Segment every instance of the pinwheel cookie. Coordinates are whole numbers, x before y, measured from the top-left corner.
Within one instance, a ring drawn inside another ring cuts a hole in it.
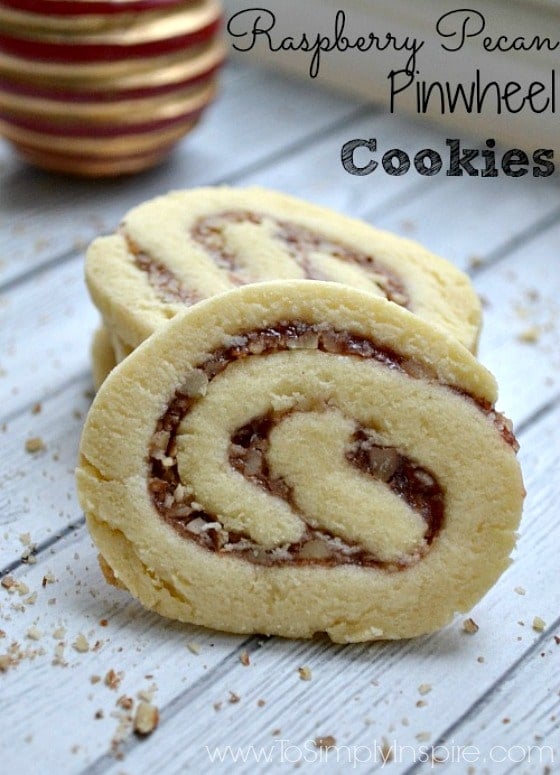
[[[129,352],[182,309],[212,295],[248,283],[278,279],[313,279],[340,282],[385,298],[454,335],[473,352],[476,348],[480,322],[480,303],[467,277],[451,264],[411,241],[377,230],[367,224],[278,193],[257,188],[241,189],[214,187],[172,193],[140,205],[126,215],[118,233],[94,240],[87,254],[86,279],[91,296],[120,351]]]
[[[337,283],[291,280],[246,285],[192,306],[153,335],[113,370],[97,395],[84,428],[77,476],[80,501],[108,572],[147,607],[169,617],[228,631],[306,637],[323,630],[337,642],[406,637],[434,631],[474,604],[507,568],[525,495],[510,424],[494,408],[496,389],[493,378],[457,340],[385,299]]]

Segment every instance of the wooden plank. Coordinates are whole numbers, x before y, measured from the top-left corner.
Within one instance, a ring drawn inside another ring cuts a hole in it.
[[[2,420],[31,406],[36,402],[55,392],[59,386],[88,370],[91,334],[98,323],[98,314],[89,300],[83,279],[83,263],[78,258],[51,268],[12,290],[0,310],[0,327],[3,333],[0,351],[1,384],[3,397],[0,414]]]
[[[497,688],[490,701],[477,708],[476,718],[471,718],[468,728],[463,733],[466,743],[486,754],[486,759],[492,765],[492,772],[497,774],[511,772],[517,763],[529,773],[533,768],[544,772],[547,766],[552,773],[560,760],[560,689],[557,679],[560,669],[560,652],[556,642],[548,633],[535,644],[530,657]]]
[[[525,421],[537,410],[557,395],[560,383],[560,307],[558,302],[560,289],[560,272],[557,265],[556,246],[560,237],[560,223],[521,246],[504,261],[483,270],[475,275],[475,286],[486,301],[484,324],[479,356],[496,376],[500,389],[500,405],[517,424]]]
[[[198,128],[183,140],[168,161],[157,168],[139,175],[111,180],[83,180],[49,174],[29,167],[11,156],[5,161],[0,189],[0,283],[4,284],[55,257],[80,252],[94,236],[114,229],[126,211],[139,202],[172,189],[228,181],[250,167],[257,167],[271,157],[284,153],[356,111],[356,101],[322,91],[296,81],[288,81],[277,75],[238,65],[224,71],[221,95],[209,110]]]
[[[2,471],[0,478],[0,573],[29,553],[29,543],[40,548],[50,544],[71,525],[84,522],[75,497],[74,474],[83,419],[90,403],[91,380],[87,370],[57,392],[42,404],[28,409],[9,422],[1,434],[2,444]],[[38,438],[45,448],[35,453],[26,452],[26,441]]]
[[[557,678],[560,671],[560,648],[550,630],[536,641],[519,663],[511,667],[489,696],[485,694],[475,702],[464,720],[454,724],[434,744],[434,752],[439,762],[438,772],[450,773],[460,764],[465,767],[476,762],[497,775],[513,772],[557,772],[560,756],[560,685]],[[412,768],[409,775],[433,771],[432,764]],[[560,620],[556,619],[556,632],[560,633]]]
[[[53,555],[49,550],[39,555],[37,562],[16,575],[28,585],[29,593],[23,595],[0,588],[0,628],[6,633],[0,640],[0,653],[8,653],[13,641],[18,642],[19,664],[13,665],[2,676],[2,706],[11,718],[0,734],[0,742],[5,743],[9,733],[10,745],[2,745],[4,770],[29,775],[51,772],[74,773],[109,750],[120,721],[113,714],[124,715],[124,709],[116,703],[121,696],[132,697],[137,702],[137,692],[158,685],[154,703],[167,705],[183,687],[203,681],[216,670],[224,670],[244,643],[242,639],[168,621],[141,609],[127,594],[106,585],[100,574],[94,550],[85,529],[81,529],[60,542]],[[103,680],[111,669],[123,678],[113,690]],[[86,652],[79,652],[72,646],[81,632],[91,648]],[[26,636],[31,627],[37,627],[36,640]],[[37,596],[35,604],[26,602],[35,592]],[[57,660],[57,646],[61,642],[64,646]],[[97,710],[102,710],[103,719],[94,717]],[[93,683],[91,678],[100,675],[101,681]],[[168,680],[160,682],[163,673]],[[44,577],[50,580],[43,586]]]
[[[433,251],[452,261],[464,270],[477,269],[507,245],[514,245],[516,240],[541,221],[546,222],[552,218],[560,219],[560,193],[557,185],[542,179],[476,179],[464,178],[443,178],[441,186],[424,185],[416,191],[417,197],[409,197],[397,210],[387,209],[375,217],[380,226],[420,241]]]

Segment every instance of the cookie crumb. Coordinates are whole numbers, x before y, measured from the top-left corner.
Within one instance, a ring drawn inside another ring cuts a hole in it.
[[[421,695],[425,695],[432,691],[432,685],[427,683],[425,683],[418,686],[418,691]]]
[[[539,339],[541,334],[541,329],[537,326],[531,326],[520,333],[519,333],[517,337],[518,341],[523,343],[532,344],[536,343]]]
[[[64,652],[65,644],[62,642],[56,645],[54,653],[54,657],[51,663],[56,666],[57,665],[62,667],[66,667],[68,663],[64,660]]]
[[[477,255],[471,255],[468,260],[470,269],[474,269],[479,267],[484,263],[484,259],[481,256]]]
[[[42,635],[41,631],[35,626],[34,625],[30,627],[29,627],[26,634],[26,637],[32,640],[33,640],[37,641],[41,639]]]
[[[266,703],[267,702],[263,699],[259,699],[257,702],[257,706],[260,707],[264,707]]]
[[[134,704],[133,698],[123,695],[116,700],[116,705],[124,710],[131,710]],[[149,704],[148,702],[144,704]]]
[[[475,634],[479,629],[479,625],[471,618],[469,618],[463,621],[462,629],[466,633],[471,634]]]
[[[330,735],[324,736],[319,736],[314,739],[314,744],[317,748],[322,749],[328,749],[333,748],[336,744],[336,740],[334,736]]]
[[[5,575],[0,582],[1,586],[10,592],[16,588],[17,583],[15,579],[9,575]]]
[[[187,648],[188,648],[190,652],[196,655],[200,654],[201,648],[196,642],[188,642],[187,644]]]
[[[229,694],[230,695],[228,701],[229,703],[234,704],[238,703],[241,699],[239,695],[232,691],[230,691]]]
[[[143,689],[138,691],[137,694],[138,699],[142,700],[146,702],[151,702],[157,690],[156,684],[152,684],[148,689]]]
[[[35,415],[40,413],[42,409],[42,406],[40,402],[36,402],[31,409],[31,414]]]
[[[420,742],[425,742],[429,741],[431,737],[431,733],[426,731],[422,731],[415,735],[416,739]]]
[[[81,633],[79,633],[72,645],[75,650],[80,653],[84,653],[88,652],[90,647],[87,638]]]
[[[242,665],[245,666],[249,666],[250,664],[250,659],[249,655],[247,651],[243,651],[240,655],[239,659]]]
[[[100,682],[101,680],[101,676],[97,675],[92,675],[90,678],[90,683],[92,684],[96,684]]]
[[[560,636],[556,635],[554,636],[554,640],[556,644],[556,645],[560,645]]]
[[[123,677],[123,673],[121,672],[118,673],[111,669],[106,673],[104,680],[105,685],[112,690],[116,690],[119,686]]]
[[[42,451],[46,449],[46,445],[44,441],[41,437],[37,436],[38,437],[32,437],[26,440],[25,445],[25,451],[31,454],[34,454]]]
[[[308,681],[312,680],[312,673],[311,669],[307,666],[303,666],[298,668],[298,671],[300,679],[304,681]]]
[[[526,594],[526,590],[521,586],[516,586],[514,589],[515,593],[519,595],[523,596]]]
[[[11,655],[6,653],[7,654],[0,654],[0,672],[5,672],[15,663]]]
[[[139,704],[136,711],[133,723],[134,732],[138,735],[142,736],[146,736],[152,733],[156,728],[159,722],[159,712],[157,707],[151,704],[142,701]]]
[[[540,617],[539,616],[535,616],[532,623],[532,627],[534,631],[538,632],[542,632],[546,629],[546,624],[544,620]]]
[[[477,662],[480,663],[484,663],[485,661],[485,657],[481,655],[477,657]]]

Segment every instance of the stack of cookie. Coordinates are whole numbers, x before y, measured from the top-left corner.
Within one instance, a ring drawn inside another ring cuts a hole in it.
[[[466,275],[418,245],[318,207],[267,190],[215,188],[173,193],[131,210],[116,234],[95,240],[87,253],[87,285],[104,321],[94,344],[94,372],[99,391],[85,425],[77,475],[80,498],[107,577],[129,589],[144,605],[172,618],[232,631],[308,637],[321,630],[338,642],[407,637],[433,631],[475,603],[507,567],[525,496],[511,426],[495,409],[496,382],[474,357],[480,324],[480,305]]]
[[[146,169],[166,157],[175,143],[194,126],[216,92],[216,73],[224,58],[224,46],[219,38],[220,6],[216,0],[45,0],[1,0],[0,5],[0,132],[29,161],[48,169],[89,176],[116,175]]]

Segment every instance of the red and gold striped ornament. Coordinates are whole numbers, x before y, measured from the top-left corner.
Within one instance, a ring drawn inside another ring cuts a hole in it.
[[[0,0],[0,132],[24,158],[42,168],[88,176],[116,175],[144,170],[162,160],[182,136],[192,129],[216,93],[217,75],[226,51],[220,36],[221,9],[218,0]]]

